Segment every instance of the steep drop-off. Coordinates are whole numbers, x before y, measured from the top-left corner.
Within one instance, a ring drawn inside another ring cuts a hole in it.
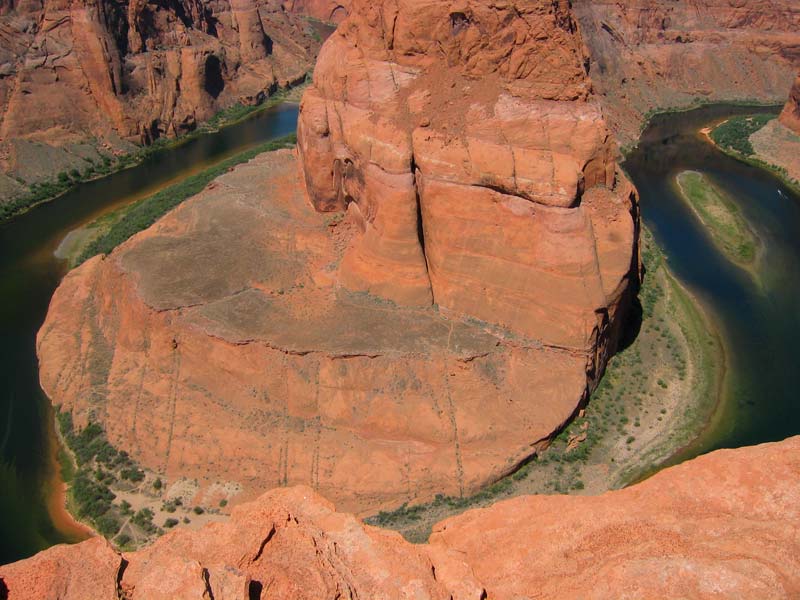
[[[575,0],[574,8],[592,60],[590,75],[607,113],[610,126],[624,144],[635,141],[646,114],[653,109],[685,107],[700,102],[743,100],[782,103],[800,65],[800,5],[792,0],[685,0],[678,2],[659,0],[636,0],[621,2],[602,0]]]
[[[547,599],[664,598],[796,598],[800,592],[800,508],[800,438],[792,438],[783,442],[743,449],[719,451],[665,471],[637,486],[595,497],[523,496],[438,523],[428,545],[411,545],[396,534],[364,525],[352,516],[340,513],[308,487],[271,491],[253,503],[237,508],[228,523],[210,525],[199,531],[170,533],[145,550],[120,555],[99,537],[74,546],[57,546],[26,560],[0,568],[0,590],[6,589],[10,600],[198,599],[237,600],[268,598],[320,599],[349,598],[513,599],[527,597]]]
[[[786,104],[780,116],[780,122],[800,136],[800,74],[795,81]]]
[[[465,495],[515,469],[571,417],[595,384],[618,340],[622,317],[638,285],[638,214],[633,188],[616,169],[613,144],[598,107],[591,100],[580,39],[566,3],[531,2],[523,14],[487,1],[453,4],[417,0],[378,7],[364,0],[327,43],[300,109],[300,163],[289,153],[268,154],[236,170],[107,257],[94,259],[69,275],[55,294],[38,342],[43,387],[53,401],[74,413],[76,423],[101,422],[111,442],[172,482],[184,477],[199,479],[203,501],[218,483],[241,487],[244,499],[276,485],[309,484],[349,510],[363,512],[444,494]]]
[[[34,0],[4,3],[0,21],[0,133],[0,155],[3,171],[28,182],[55,176],[58,172],[87,166],[82,158],[98,159],[97,149],[107,152],[127,150],[133,144],[148,143],[157,138],[187,132],[219,110],[236,103],[255,104],[279,87],[302,80],[310,69],[319,46],[306,31],[307,23],[284,9],[278,0],[221,0],[207,3],[194,0],[169,0],[161,2],[142,0]]]

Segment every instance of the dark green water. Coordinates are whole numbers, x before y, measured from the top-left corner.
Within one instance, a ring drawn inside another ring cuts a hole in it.
[[[35,353],[35,336],[44,319],[50,298],[65,271],[65,264],[52,255],[66,234],[103,213],[130,202],[181,176],[264,142],[294,132],[296,128],[297,106],[283,105],[263,112],[248,120],[151,157],[136,167],[81,186],[52,202],[41,206],[0,227],[0,368],[0,564],[23,558],[55,543],[71,540],[70,535],[55,529],[47,510],[47,487],[53,477],[51,431],[52,411],[38,384],[38,368]]]
[[[718,448],[747,446],[781,439],[800,433],[800,401],[798,394],[800,363],[796,349],[800,335],[800,311],[796,308],[800,297],[800,197],[768,172],[736,161],[715,149],[697,133],[702,127],[737,113],[766,112],[764,108],[713,106],[689,112],[656,117],[644,134],[639,147],[623,165],[640,191],[642,218],[664,250],[674,273],[708,306],[721,327],[726,349],[727,376],[722,401],[715,423],[698,440],[671,459],[670,465]],[[735,201],[763,243],[763,256],[757,268],[762,283],[760,287],[750,275],[730,263],[715,247],[708,234],[672,186],[676,174],[689,168],[705,173]]]

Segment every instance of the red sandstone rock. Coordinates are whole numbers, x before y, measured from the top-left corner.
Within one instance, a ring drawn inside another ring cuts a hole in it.
[[[25,163],[24,146],[33,141],[81,154],[80,144],[90,142],[123,149],[123,139],[143,143],[161,136],[185,132],[223,108],[238,102],[250,104],[260,101],[277,87],[302,80],[313,62],[318,46],[305,32],[308,24],[283,10],[278,0],[222,0],[214,3],[186,0],[113,2],[109,0],[20,2],[0,17],[0,37],[10,43],[0,51],[0,140],[7,155],[6,169],[35,180],[36,172]]]
[[[340,23],[348,15],[350,8],[351,0],[284,0],[283,4],[285,8],[291,12],[306,15],[325,22]]]
[[[42,388],[83,426],[92,418],[103,424],[112,442],[169,479],[198,478],[204,490],[218,481],[236,482],[248,497],[275,485],[310,484],[348,510],[363,512],[444,494],[463,495],[499,478],[537,450],[571,416],[597,380],[617,342],[621,316],[638,283],[638,215],[633,188],[615,169],[613,142],[591,97],[580,42],[566,2],[529,1],[521,11],[486,1],[453,4],[416,0],[377,7],[363,0],[324,47],[312,86],[303,99],[299,132],[303,177],[312,204],[319,210],[348,209],[342,223],[316,212],[303,196],[296,163],[287,152],[266,156],[239,168],[104,259],[96,258],[68,276],[55,294],[38,342]]]
[[[666,598],[709,599],[731,598],[796,598],[800,593],[800,437],[779,443],[717,452],[663,472],[631,488],[594,497],[536,496],[520,497],[466,513],[437,524],[428,545],[410,545],[397,534],[366,526],[349,515],[336,512],[330,504],[305,487],[275,490],[235,510],[229,522],[209,525],[200,531],[172,531],[144,550],[120,556],[98,538],[73,546],[57,546],[24,561],[0,567],[0,580],[13,600],[50,598],[59,600],[160,598],[193,599],[304,598],[322,600],[342,597],[477,600],[482,597],[503,600],[531,597],[546,599]]]
[[[635,142],[645,114],[651,109],[687,106],[700,101],[752,100],[784,102],[787,82],[792,80],[800,68],[800,6],[795,0],[699,0],[672,2],[661,0],[576,0],[573,5],[591,60],[590,73],[604,107],[612,130],[625,143]]]
[[[780,116],[781,123],[799,135],[800,135],[800,74],[795,81],[788,100]]]

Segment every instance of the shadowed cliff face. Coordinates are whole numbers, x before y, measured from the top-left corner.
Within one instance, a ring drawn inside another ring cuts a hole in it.
[[[285,11],[278,0],[217,0],[209,3],[196,0],[51,0],[23,1],[6,4],[0,17],[0,34],[6,42],[0,52],[0,140],[6,170],[35,179],[21,163],[25,148],[36,142],[81,155],[80,143],[113,149],[126,148],[126,142],[147,143],[159,137],[186,132],[221,109],[237,102],[248,104],[259,102],[279,86],[302,80],[313,62],[319,44],[306,35],[306,22]]]
[[[683,107],[701,101],[751,100],[782,103],[800,65],[800,5],[792,0],[683,0],[677,3],[658,0],[636,0],[621,2],[598,0],[576,0],[573,4],[591,59],[590,74],[607,113],[611,127],[624,143],[635,141],[645,114],[653,108]]]
[[[780,122],[800,136],[800,75],[795,81],[786,104],[780,116]]]
[[[141,552],[120,554],[100,537],[72,546],[57,546],[26,560],[0,568],[0,590],[7,589],[10,600],[117,600],[176,600],[206,598],[233,600],[280,598],[323,600],[338,598],[418,598],[462,600],[536,598],[548,599],[667,598],[796,598],[800,592],[800,548],[795,525],[800,517],[800,438],[792,438],[781,443],[713,453],[658,474],[650,480],[627,489],[594,497],[536,496],[520,497],[466,513],[435,525],[429,544],[411,545],[397,534],[367,526],[335,508],[306,487],[271,491],[253,503],[236,508],[229,523],[209,525],[198,531],[171,532]]]

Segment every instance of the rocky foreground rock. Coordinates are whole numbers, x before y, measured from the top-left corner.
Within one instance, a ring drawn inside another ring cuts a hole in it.
[[[782,442],[735,450],[719,451],[665,471],[634,487],[593,497],[533,496],[515,498],[438,523],[428,544],[412,545],[395,533],[366,526],[351,515],[336,512],[332,505],[305,487],[273,490],[254,502],[237,508],[229,522],[210,525],[197,532],[172,532],[140,552],[120,554],[99,537],[74,546],[57,546],[24,561],[0,567],[0,590],[11,600],[178,599],[252,600],[262,598],[326,599],[349,598],[496,600],[527,598],[555,599],[662,598],[713,599],[723,598],[796,599],[800,590],[800,437]]]
[[[201,489],[194,502],[217,503],[220,489],[242,489],[237,501],[276,486],[309,484],[347,510],[364,512],[432,498],[436,494],[465,495],[507,474],[537,451],[574,414],[596,383],[618,341],[624,313],[638,286],[638,212],[633,188],[616,168],[614,142],[591,95],[581,40],[566,2],[530,1],[522,11],[487,1],[462,4],[416,0],[398,4],[359,2],[325,46],[300,110],[299,162],[288,152],[263,156],[229,174],[106,258],[95,258],[67,276],[54,297],[38,341],[43,389],[82,426],[92,420],[104,426],[112,443],[168,480],[197,479]]]

